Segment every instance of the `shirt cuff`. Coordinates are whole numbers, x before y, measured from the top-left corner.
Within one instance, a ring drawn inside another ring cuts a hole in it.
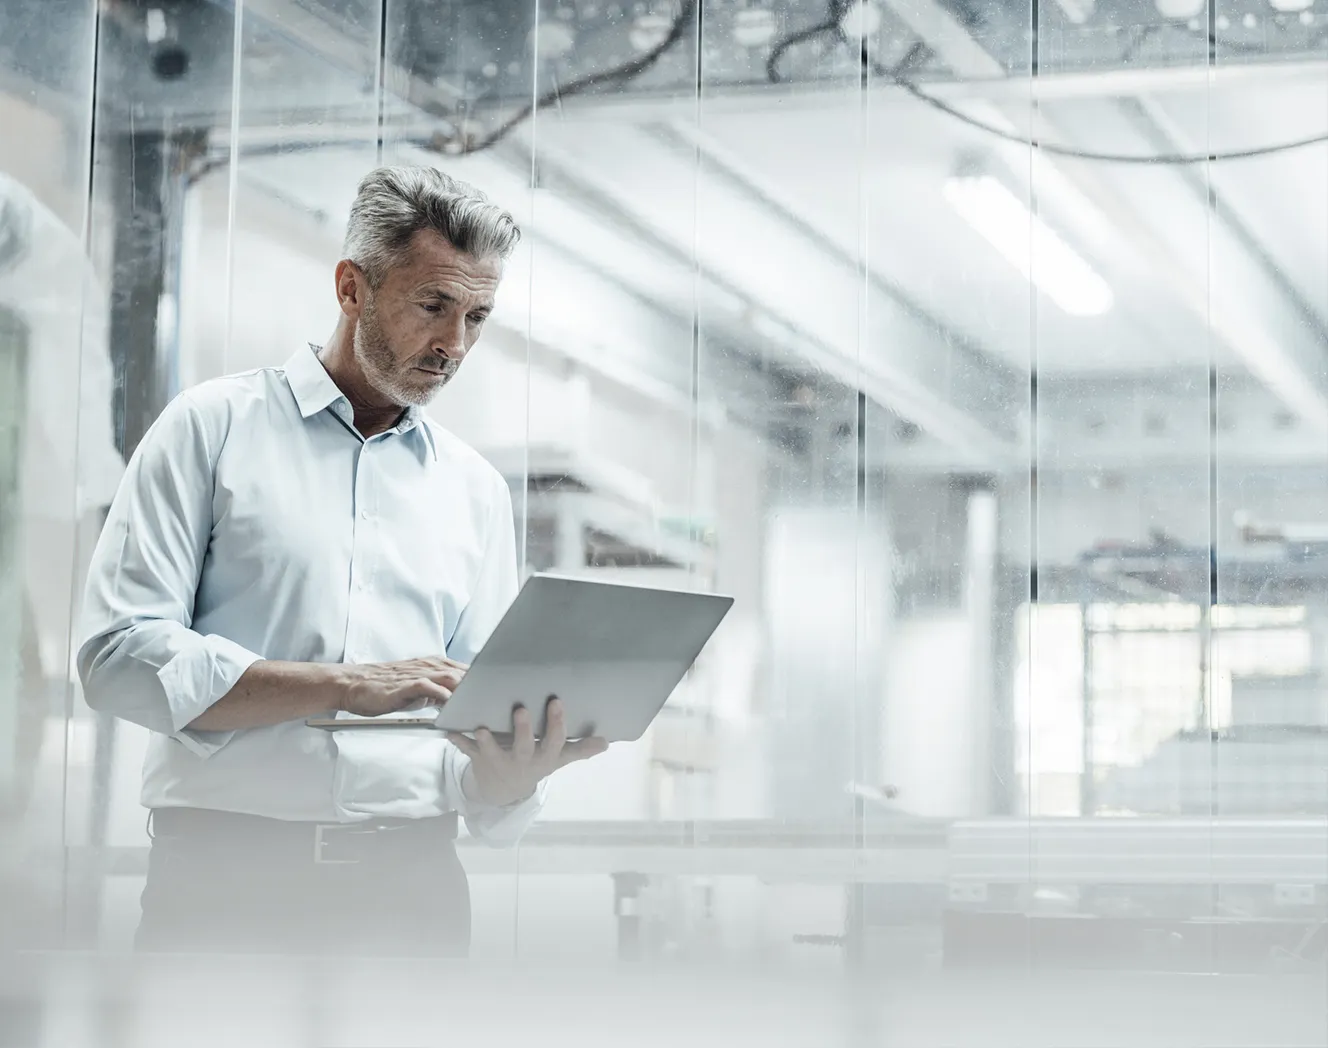
[[[179,652],[160,669],[157,675],[166,696],[174,731],[172,736],[200,757],[208,757],[223,747],[235,732],[202,731],[187,729],[189,724],[228,693],[247,669],[262,657],[227,638],[216,635],[206,635],[200,643]]]
[[[469,759],[462,757],[459,779],[460,809],[469,832],[476,838],[497,846],[514,845],[534,821],[543,807],[547,796],[548,780],[541,780],[532,795],[522,800],[506,805],[493,805],[474,800],[467,796],[466,785],[469,769]]]

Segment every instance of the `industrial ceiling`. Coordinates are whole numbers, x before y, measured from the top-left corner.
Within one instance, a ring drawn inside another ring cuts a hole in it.
[[[98,136],[147,126],[208,132],[197,178],[240,158],[242,176],[333,220],[344,212],[365,143],[380,142],[383,157],[443,161],[520,211],[542,251],[541,280],[621,298],[625,339],[602,338],[602,351],[685,393],[703,375],[706,394],[743,422],[787,436],[816,424],[833,433],[857,421],[859,390],[885,422],[884,454],[896,469],[1027,471],[1031,446],[1056,466],[1144,467],[1206,459],[1218,431],[1233,462],[1319,468],[1328,453],[1328,16],[1310,0],[1140,0],[773,2],[531,3],[526,0],[245,0],[235,41],[236,4],[219,0],[103,0],[92,20],[89,0],[16,0],[0,16],[0,86],[76,114],[95,100]],[[1012,199],[1091,284],[1057,290],[1055,258],[1015,258],[982,223]],[[95,85],[87,78],[97,33]]]

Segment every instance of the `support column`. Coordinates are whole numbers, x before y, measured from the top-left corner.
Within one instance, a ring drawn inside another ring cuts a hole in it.
[[[860,520],[852,504],[844,507],[776,507],[770,511],[766,539],[766,619],[770,633],[770,780],[771,816],[780,819],[847,831],[861,824],[861,805],[850,789],[856,784],[879,785],[883,650],[888,645],[893,607],[890,573],[892,556],[884,522],[871,518]]]
[[[985,482],[974,480],[948,489],[945,517],[924,516],[936,536],[923,538],[928,570],[921,575],[932,600],[896,623],[894,643],[886,663],[885,715],[881,737],[885,766],[882,780],[898,789],[898,808],[911,814],[937,818],[966,818],[990,814],[994,801],[993,779],[1008,772],[1004,747],[996,744],[995,634],[996,574],[999,551],[997,495]],[[931,571],[949,574],[956,584],[938,592]]]
[[[107,187],[113,218],[112,275],[110,290],[110,350],[116,382],[113,406],[117,444],[127,459],[167,402],[178,392],[178,282],[186,166],[198,153],[204,140],[197,132],[169,133],[158,130],[137,130],[107,139],[100,147],[108,156]]]
[[[981,816],[991,813],[994,773],[998,771],[993,750],[996,691],[994,686],[995,652],[996,575],[999,552],[999,531],[996,493],[988,487],[975,485],[968,494],[963,606],[969,633],[969,715],[970,749],[973,772],[969,792],[967,815]]]

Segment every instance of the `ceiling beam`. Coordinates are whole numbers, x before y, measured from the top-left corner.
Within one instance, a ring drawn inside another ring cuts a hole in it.
[[[1130,240],[1169,286],[1176,301],[1199,319],[1226,349],[1320,435],[1328,433],[1328,397],[1323,378],[1324,341],[1315,324],[1307,324],[1302,304],[1290,294],[1284,281],[1249,250],[1250,246],[1216,208],[1210,213],[1205,183],[1196,186],[1184,170],[1158,171],[1145,201],[1128,195],[1101,165],[1036,155],[1039,169],[1055,168],[1078,187],[1118,232]],[[960,41],[968,32],[935,0],[886,0],[890,7],[918,33],[942,62],[964,79],[986,80],[1001,74],[999,63],[980,49]],[[1182,234],[1203,229],[1209,239],[1206,257],[1220,259],[1232,284],[1224,294],[1214,295],[1209,268],[1193,265],[1187,257],[1194,245],[1176,243],[1178,226]],[[1135,134],[1143,133],[1150,149],[1174,153],[1178,146],[1142,114],[1122,108],[1113,113],[1118,119],[1127,114]],[[1076,108],[1077,121],[1056,121],[1054,108],[1040,111],[1041,122],[1059,142],[1072,142],[1084,122],[1082,109]],[[1013,120],[1027,119],[1030,99],[1026,96],[1001,107]],[[1103,120],[1091,120],[1094,138],[1103,135]]]
[[[1321,87],[1328,78],[1328,61],[1246,62],[1224,59],[1221,65],[1198,64],[1066,72],[1040,72],[1037,77],[1007,76],[1003,70],[990,66],[986,72],[929,80],[921,86],[936,99],[955,105],[977,101],[1016,106],[1026,115],[1031,102],[1129,98],[1200,90],[1235,91],[1301,86]],[[796,84],[702,85],[699,105],[703,114],[750,113],[754,105],[769,106],[775,97],[782,113],[841,109],[849,98],[878,110],[894,105],[914,107],[914,97],[897,85],[876,77],[869,85],[860,85],[856,80],[817,84]],[[697,97],[643,90],[580,97],[560,110],[561,122],[651,123],[696,117]]]
[[[813,245],[815,253],[798,257],[797,265],[831,264],[839,269],[843,278],[852,280],[865,300],[861,304],[861,346],[843,352],[859,375],[857,382],[877,403],[922,428],[949,447],[970,450],[975,463],[1024,461],[1017,435],[1029,398],[1027,382],[977,349],[915,303],[871,266],[870,252],[844,246],[804,216],[797,202],[719,141],[690,122],[679,121],[651,129],[684,163],[696,165],[701,177],[725,181],[743,197],[759,201],[771,223],[785,227]],[[851,388],[855,383],[848,369],[843,374]]]
[[[847,315],[832,302],[790,300],[745,278],[749,260],[714,236],[682,240],[642,206],[643,195],[626,195],[615,182],[596,173],[594,163],[543,136],[539,138],[538,163],[540,186],[581,207],[658,252],[662,258],[696,272],[698,293],[745,303],[751,322],[745,325],[746,341],[765,358],[825,376],[849,391],[861,390],[873,401],[925,429],[974,469],[997,469],[1026,457],[1020,449],[1018,409],[1027,405],[1027,385],[980,354],[964,349],[939,325],[877,281],[867,282],[863,265],[805,224],[792,209],[774,202],[771,189],[758,189],[755,175],[737,169],[730,157],[719,161],[710,153],[702,160],[701,178],[712,178],[706,194],[712,208],[721,208],[715,194],[726,192],[726,203],[758,209],[767,243],[755,249],[779,253],[793,244],[801,250],[787,264],[805,286],[833,289],[852,306]],[[629,147],[640,163],[675,163],[685,172],[698,162],[690,142],[686,156],[671,158],[669,152],[642,155],[651,141],[664,148],[678,149],[679,140],[642,131]],[[825,324],[808,326],[813,311],[833,314],[841,330],[827,333]],[[698,302],[698,318],[724,316],[723,308],[710,308],[703,299]],[[529,152],[508,155],[525,173],[530,171]],[[615,148],[627,148],[620,137]]]
[[[452,114],[466,95],[462,89],[441,79],[427,81],[394,64],[385,70],[379,69],[380,39],[367,39],[356,26],[321,7],[316,11],[293,0],[243,0],[243,17],[259,20],[266,29],[280,35],[312,56],[337,68],[350,70],[364,77],[367,83],[374,83],[381,76],[389,91],[410,105],[438,117]],[[386,32],[386,26],[379,25],[379,33]]]

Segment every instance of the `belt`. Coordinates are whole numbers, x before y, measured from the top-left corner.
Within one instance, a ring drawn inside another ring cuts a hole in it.
[[[216,844],[245,842],[254,846],[292,848],[298,856],[302,851],[314,864],[348,864],[361,862],[367,855],[396,846],[454,840],[458,832],[457,813],[417,819],[377,818],[345,823],[318,823],[290,821],[210,809],[173,807],[153,809],[150,815],[151,837]]]

